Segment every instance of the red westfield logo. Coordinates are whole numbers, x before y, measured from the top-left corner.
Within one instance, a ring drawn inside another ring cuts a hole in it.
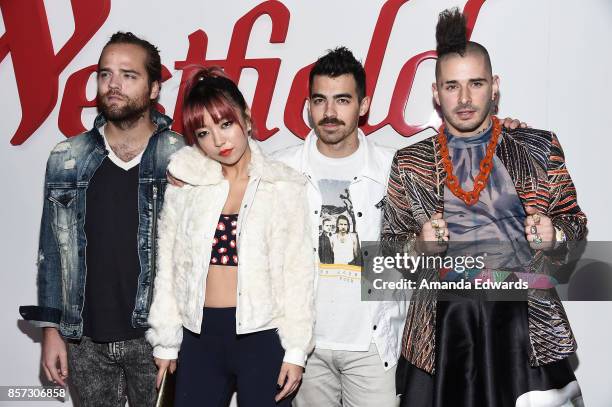
[[[58,78],[66,67],[106,21],[110,12],[110,0],[71,0],[75,26],[75,32],[57,54],[53,47],[43,0],[27,0],[28,8],[20,1],[0,0],[0,7],[6,30],[0,41],[0,64],[11,54],[22,113],[21,122],[11,140],[12,145],[21,145],[36,131],[57,105],[59,91]],[[221,65],[231,78],[238,80],[244,67],[257,70],[258,78],[252,103],[252,114],[258,129],[258,139],[266,140],[280,130],[276,127],[269,129],[265,127],[282,60],[278,58],[245,58],[252,28],[258,18],[265,15],[272,20],[271,43],[285,43],[291,13],[281,1],[268,0],[256,6],[235,23],[227,57],[221,60],[210,60],[206,58],[208,38],[204,30],[198,30],[189,35],[189,48],[184,61],[175,61],[174,69],[182,71],[183,76],[191,64]],[[372,125],[367,119],[360,126],[366,135],[389,124],[398,133],[407,137],[422,131],[426,126],[406,123],[403,114],[411,92],[416,72],[422,62],[436,57],[435,51],[431,50],[416,55],[405,62],[397,77],[386,117],[378,123]],[[81,110],[95,106],[95,101],[86,98],[86,84],[96,69],[95,63],[71,74],[66,83],[60,107],[58,125],[61,132],[69,138],[86,130],[81,119]],[[389,0],[383,5],[378,18],[364,65],[367,73],[367,93],[371,96],[375,91],[392,29],[399,9],[410,0]],[[310,130],[302,115],[305,101],[308,95],[308,79],[309,65],[299,70],[294,77],[284,110],[284,125],[297,136],[303,139]],[[480,10],[485,0],[468,0],[464,8],[470,34],[475,24]],[[181,132],[181,104],[184,86],[180,86],[174,113],[174,130]],[[163,81],[172,78],[171,72],[164,66]]]

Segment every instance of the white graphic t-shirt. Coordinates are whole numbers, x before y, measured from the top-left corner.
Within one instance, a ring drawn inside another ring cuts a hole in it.
[[[349,190],[349,186],[358,173],[364,160],[363,149],[359,148],[356,152],[346,158],[334,159],[327,157],[316,151],[311,164],[322,198],[321,216],[319,226],[319,273],[316,303],[316,321],[315,330],[316,346],[321,349],[360,351],[367,351],[372,340],[371,318],[367,304],[361,300],[361,271],[362,261],[355,215]]]

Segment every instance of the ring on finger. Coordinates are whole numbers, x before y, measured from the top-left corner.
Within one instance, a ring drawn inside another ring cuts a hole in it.
[[[436,229],[440,227],[439,226],[438,219],[432,219],[431,222],[432,227]]]
[[[445,233],[445,229],[443,228],[439,228],[435,230],[435,237],[439,239],[444,237]]]
[[[537,227],[536,225],[532,225],[530,228],[530,233],[534,235],[538,234],[537,233]]]
[[[538,244],[542,243],[542,239],[540,235],[541,234],[535,234],[533,242]]]
[[[536,225],[540,223],[541,218],[539,214],[535,213],[532,217],[533,220]]]

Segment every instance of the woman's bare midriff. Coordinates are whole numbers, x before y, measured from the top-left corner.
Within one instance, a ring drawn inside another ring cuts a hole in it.
[[[214,308],[219,308],[236,307],[237,283],[237,267],[233,266],[226,266],[210,265],[207,277],[205,295],[205,307]]]

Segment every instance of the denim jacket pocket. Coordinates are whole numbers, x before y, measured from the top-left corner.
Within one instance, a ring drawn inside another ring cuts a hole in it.
[[[77,191],[76,189],[62,188],[49,188],[48,200],[51,202],[53,218],[53,225],[58,228],[66,230],[70,229],[77,223],[76,210],[76,203]]]

